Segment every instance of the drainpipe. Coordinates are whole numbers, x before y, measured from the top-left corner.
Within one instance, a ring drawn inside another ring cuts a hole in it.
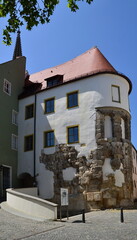
[[[35,93],[34,108],[34,167],[33,171],[34,177],[34,184],[33,182],[34,186],[38,185],[36,183],[36,111],[37,97],[36,93]]]

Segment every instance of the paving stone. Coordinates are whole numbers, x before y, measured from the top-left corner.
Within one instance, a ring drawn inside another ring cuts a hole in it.
[[[64,218],[62,222],[58,221],[48,221],[40,222],[15,216],[7,212],[0,208],[0,240],[45,240],[71,240],[69,239],[76,240],[109,240],[137,240],[137,210],[124,210],[124,223],[120,223],[120,210],[115,210],[95,211],[85,214],[86,223],[82,223],[82,215],[78,215],[73,217],[70,217],[69,220],[65,219]]]

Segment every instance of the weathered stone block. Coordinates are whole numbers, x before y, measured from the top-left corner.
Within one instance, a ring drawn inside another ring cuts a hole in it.
[[[94,193],[92,192],[88,192],[87,195],[87,201],[93,201],[94,199]]]
[[[111,207],[115,207],[116,205],[116,198],[108,198],[110,199],[106,199],[106,207],[110,208]]]
[[[103,198],[106,199],[107,199],[111,198],[111,194],[108,192],[104,192],[103,194]]]
[[[119,159],[117,158],[115,159],[111,159],[110,163],[113,170],[118,170],[120,167],[121,163]]]
[[[101,133],[97,133],[96,135],[96,139],[100,139],[101,137]]]
[[[87,201],[96,201],[97,202],[102,200],[102,193],[100,192],[88,192],[87,195]]]
[[[133,206],[134,205],[132,200],[128,199],[122,199],[120,202],[120,206],[125,207]]]
[[[101,192],[94,192],[94,201],[101,201],[102,200],[102,196]]]

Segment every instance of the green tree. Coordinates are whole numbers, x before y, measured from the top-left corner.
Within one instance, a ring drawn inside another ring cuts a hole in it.
[[[50,22],[50,18],[53,14],[56,6],[57,5],[59,4],[59,0],[0,0],[0,17],[7,17],[7,24],[4,30],[3,31],[3,41],[6,45],[10,45],[12,41],[11,40],[11,33],[13,33],[17,31],[22,25],[26,25],[26,29],[30,30],[35,26],[39,25],[40,24],[44,24]],[[94,1],[92,0],[67,0],[67,4],[68,8],[70,8],[71,11],[75,12],[79,9],[78,4],[78,2],[84,1],[89,4]]]

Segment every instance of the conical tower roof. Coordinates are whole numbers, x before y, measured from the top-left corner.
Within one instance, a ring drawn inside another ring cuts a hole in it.
[[[22,56],[22,52],[21,41],[20,34],[20,30],[18,30],[17,35],[15,47],[13,56],[13,60],[17,58],[18,57]]]

